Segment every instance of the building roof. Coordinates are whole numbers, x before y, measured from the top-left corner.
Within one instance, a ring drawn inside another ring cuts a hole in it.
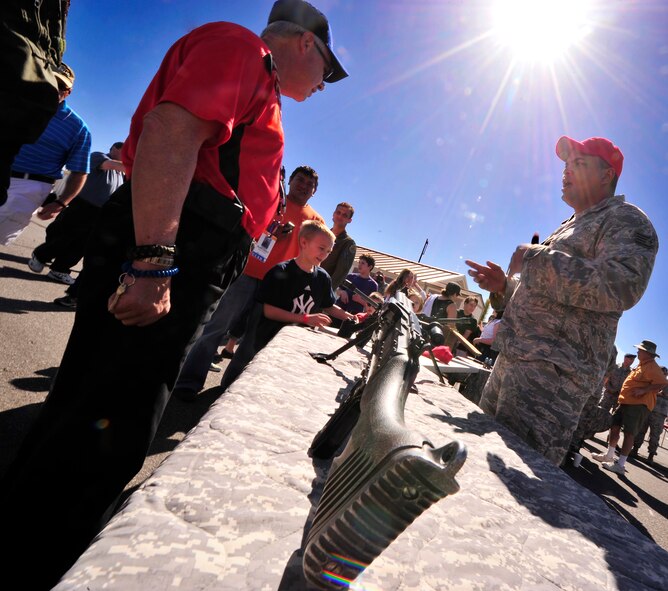
[[[477,311],[481,312],[484,301],[480,293],[469,290],[465,275],[436,267],[420,263],[378,251],[361,245],[357,245],[357,257],[363,254],[371,255],[375,261],[375,267],[373,272],[382,271],[388,282],[395,278],[405,268],[409,268],[416,276],[420,284],[427,292],[438,293],[444,288],[448,282],[454,282],[462,287],[462,296],[474,296],[478,298],[479,304]]]

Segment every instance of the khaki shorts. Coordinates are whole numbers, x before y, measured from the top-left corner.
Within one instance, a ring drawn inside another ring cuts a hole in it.
[[[643,404],[633,405],[622,405],[618,406],[613,414],[612,421],[612,426],[623,426],[625,434],[637,435],[641,430],[643,425],[650,413],[648,407]]]

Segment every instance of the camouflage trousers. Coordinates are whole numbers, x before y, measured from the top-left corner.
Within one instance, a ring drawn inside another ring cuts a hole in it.
[[[607,395],[604,393],[601,397],[599,394],[601,390],[601,384],[599,384],[592,394],[587,400],[581,413],[578,425],[573,435],[571,445],[572,451],[578,451],[583,444],[584,440],[592,438],[595,434],[609,430],[612,422],[612,416],[610,412],[610,408],[607,404]]]
[[[633,449],[637,452],[643,444],[648,428],[650,432],[648,446],[648,454],[656,454],[659,444],[659,442],[666,416],[662,414],[653,411],[649,415],[647,420],[635,438]]]
[[[497,358],[492,372],[482,393],[480,408],[522,438],[528,444],[556,465],[560,465],[565,457],[585,403],[598,383],[589,383],[582,375],[564,373],[549,361],[510,361],[502,354]]]

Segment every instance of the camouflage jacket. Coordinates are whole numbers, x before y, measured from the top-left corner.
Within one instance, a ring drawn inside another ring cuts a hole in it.
[[[638,303],[647,286],[658,249],[658,237],[648,217],[636,206],[625,203],[623,195],[606,199],[585,211],[566,220],[541,245],[532,245],[525,254],[520,279],[509,281],[504,297],[508,301],[496,340],[502,353],[511,359],[524,360],[548,360],[567,373],[576,373],[584,380],[583,387],[600,382],[607,367],[621,313]]]
[[[619,394],[623,383],[630,373],[632,368],[626,368],[620,365],[615,367],[608,375],[608,379],[605,390],[611,394]]]

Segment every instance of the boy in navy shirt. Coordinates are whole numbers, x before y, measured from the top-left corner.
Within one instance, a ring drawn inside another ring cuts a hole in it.
[[[268,271],[260,286],[256,299],[256,303],[251,313],[246,334],[223,376],[221,386],[226,388],[235,380],[258,351],[265,347],[285,324],[302,324],[313,327],[328,326],[331,322],[330,316],[342,320],[348,319],[353,320],[353,315],[336,306],[330,276],[319,266],[332,250],[335,237],[325,225],[315,220],[303,221],[299,234],[300,253],[296,258],[278,264]]]

